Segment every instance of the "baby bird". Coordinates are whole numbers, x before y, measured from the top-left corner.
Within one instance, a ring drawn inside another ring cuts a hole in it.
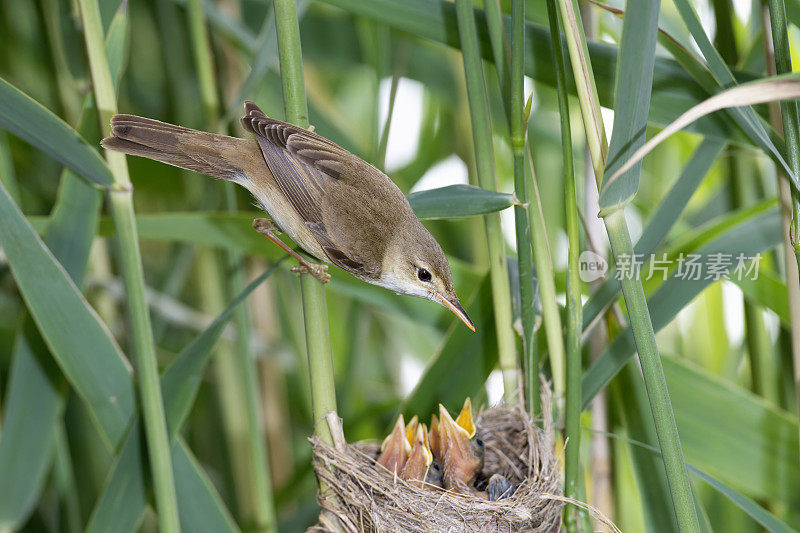
[[[383,442],[381,448],[381,452],[377,462],[395,475],[399,475],[402,471],[408,459],[411,452],[411,446],[406,435],[404,419],[401,413],[398,418],[396,423],[391,433]]]
[[[463,491],[464,487],[471,487],[483,467],[484,449],[483,443],[476,435],[476,428],[472,419],[472,408],[468,397],[463,409],[457,418],[459,423],[453,419],[443,405],[439,404],[439,432],[440,440],[439,444],[440,456],[443,467],[443,483],[445,488],[454,490]]]
[[[443,483],[445,488],[461,492],[466,492],[478,497],[494,501],[508,497],[513,494],[514,489],[509,480],[501,474],[493,474],[486,483],[485,491],[475,489],[474,483],[483,470],[485,449],[482,441],[477,435],[477,428],[474,422],[470,398],[466,397],[463,407],[455,421],[440,403],[439,447],[444,468]]]
[[[428,432],[425,424],[417,424],[416,427],[412,449],[408,459],[400,475],[401,478],[419,487],[423,487],[426,483],[430,485],[441,486],[442,480],[442,475],[441,467],[436,463],[434,463],[433,455],[430,449],[428,439]]]

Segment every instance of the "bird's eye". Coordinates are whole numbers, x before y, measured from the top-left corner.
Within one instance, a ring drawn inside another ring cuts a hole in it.
[[[432,277],[431,273],[426,269],[423,268],[419,269],[417,273],[418,277],[419,280],[425,282],[430,282],[432,278]]]
[[[480,438],[476,438],[475,442],[476,444],[479,448],[483,448],[484,447],[484,443]]]

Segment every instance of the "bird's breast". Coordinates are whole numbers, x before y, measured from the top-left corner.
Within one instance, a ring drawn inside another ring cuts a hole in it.
[[[271,188],[267,185],[260,184],[257,186],[249,179],[247,183],[243,183],[255,198],[263,210],[269,214],[274,223],[280,227],[282,231],[305,251],[321,261],[329,263],[329,259],[300,216],[284,196],[278,191],[277,187]]]

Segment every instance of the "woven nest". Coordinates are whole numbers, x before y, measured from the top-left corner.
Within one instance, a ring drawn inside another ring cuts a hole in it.
[[[516,487],[513,496],[497,501],[488,501],[470,494],[455,493],[434,487],[418,487],[392,475],[376,464],[376,444],[349,444],[344,441],[340,422],[334,413],[329,413],[328,422],[334,435],[335,448],[313,436],[314,467],[321,484],[328,489],[317,497],[321,508],[319,523],[309,531],[337,531],[358,532],[415,531],[547,532],[560,530],[563,499],[560,486],[558,461],[554,455],[553,420],[546,417],[543,429],[538,428],[523,409],[491,408],[480,413],[477,419],[478,434],[485,444],[483,475],[487,478],[496,473],[502,473]]]

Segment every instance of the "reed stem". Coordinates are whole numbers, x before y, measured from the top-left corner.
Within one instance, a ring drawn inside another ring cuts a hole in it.
[[[785,260],[787,284],[790,308],[793,373],[797,404],[800,409],[800,267],[800,260],[798,244],[800,225],[800,199],[795,188],[790,186],[787,178],[778,167],[779,191],[786,246]],[[773,61],[767,60],[767,70],[769,74],[781,74],[792,70],[784,2],[773,0],[768,1],[772,46],[766,45],[768,56],[771,51],[774,56]],[[796,101],[781,101],[779,114],[776,106],[770,105],[770,121],[776,128],[782,124],[789,163],[796,175],[800,169],[800,148],[798,110]]]
[[[524,0],[514,0],[512,4],[511,66],[510,79],[509,113],[511,129],[511,142],[513,154],[515,193],[521,205],[514,206],[519,274],[520,308],[522,328],[522,336],[523,362],[526,375],[527,397],[529,413],[534,416],[540,412],[539,372],[539,359],[534,340],[536,312],[535,305],[534,275],[530,223],[528,212],[528,184],[525,173],[526,120],[524,105],[524,32],[525,4]],[[502,72],[498,71],[498,76],[502,76]]]
[[[312,411],[316,433],[325,442],[333,446],[332,436],[324,417],[329,411],[336,411],[336,400],[325,289],[325,285],[308,275],[302,275],[300,280],[312,400]],[[296,6],[294,0],[275,0],[274,4],[286,120],[301,127],[308,127],[308,115],[302,64],[302,55]]]
[[[528,405],[532,413],[538,413],[539,378],[538,374],[539,360],[535,345],[534,333],[536,321],[534,271],[538,281],[543,319],[556,401],[559,405],[564,395],[564,348],[561,320],[557,302],[553,268],[537,184],[532,162],[529,157],[530,178],[525,177],[525,156],[531,154],[526,144],[527,117],[523,106],[524,98],[524,19],[515,19],[512,5],[512,38],[510,59],[503,20],[498,1],[491,1],[486,3],[486,15],[496,68],[505,107],[508,113],[514,162],[515,193],[521,205],[515,206],[515,225],[517,241],[520,286],[523,362],[527,375],[525,381],[528,391]],[[511,62],[511,73],[508,66]]]
[[[239,486],[237,492],[244,508],[253,515],[247,517],[248,526],[257,531],[277,531],[277,525],[268,458],[267,443],[260,414],[261,398],[258,376],[258,369],[250,346],[251,330],[249,313],[246,306],[241,305],[234,311],[233,318],[237,333],[234,351],[232,375],[239,391],[231,391],[231,399],[239,415],[244,412],[246,437],[242,440],[242,450],[234,449],[231,453],[243,453],[246,457],[247,477],[244,481],[247,486]],[[220,105],[211,47],[206,25],[205,14],[200,0],[190,0],[187,5],[190,31],[206,123],[209,128],[224,134],[224,127],[220,120]],[[241,293],[245,285],[243,256],[239,251],[227,250],[225,262],[228,294],[231,298]],[[235,185],[229,181],[223,184],[226,211],[237,212]],[[218,278],[212,281],[217,284],[222,280]]]
[[[496,190],[496,184],[490,126],[481,59],[478,47],[473,9],[471,0],[456,0],[456,10],[466,79],[467,93],[472,124],[478,182],[481,187],[487,190]],[[499,358],[499,365],[503,375],[504,387],[504,399],[507,405],[516,405],[519,382],[519,373],[512,319],[510,286],[507,269],[505,250],[499,214],[495,213],[484,216],[490,265],[490,273],[496,326]]]
[[[116,230],[123,281],[126,289],[129,316],[144,423],[160,530],[167,533],[180,531],[180,526],[166,422],[161,393],[158,368],[149,314],[144,293],[144,278],[132,199],[132,189],[125,157],[122,153],[106,151],[106,158],[115,180],[114,184],[109,191],[110,207]],[[109,133],[110,118],[116,111],[116,96],[109,67],[99,9],[97,0],[78,0],[95,99],[98,111],[101,131]]]
[[[692,532],[700,530],[673,412],[656,343],[655,336],[641,281],[637,276],[623,276],[621,285],[639,358],[664,462],[667,477],[679,527],[682,532]],[[572,68],[582,112],[587,141],[599,190],[605,169],[608,146],[602,121],[596,87],[581,22],[577,11],[576,0],[558,0],[565,29]],[[604,215],[605,224],[614,257],[633,257],[634,251],[623,209],[618,209]],[[623,41],[626,35],[623,27]]]
[[[680,531],[685,532],[694,532],[699,531],[698,521],[668,390],[642,285],[639,279],[634,276],[623,276],[621,282],[622,289],[635,342],[665,467],[667,477]],[[633,246],[623,210],[618,210],[605,216],[604,219],[614,257],[633,257]]]
[[[604,168],[608,152],[608,144],[602,118],[595,80],[579,10],[576,0],[558,0],[558,4],[562,22],[564,27],[568,50],[579,102],[586,132],[586,140],[595,174],[595,179],[599,189],[602,182]]]
[[[582,368],[581,349],[582,315],[581,284],[578,265],[580,248],[578,229],[578,209],[571,139],[571,131],[564,56],[561,40],[560,27],[555,0],[547,0],[547,8],[556,76],[561,135],[563,172],[565,185],[565,212],[568,241],[568,268],[566,298],[567,318],[566,345],[566,392],[565,415],[565,496],[579,499],[580,445],[581,386]],[[564,520],[567,531],[571,533],[577,531],[576,508],[572,506],[564,506]]]
[[[792,73],[792,64],[789,46],[785,6],[782,0],[768,0],[775,66],[777,75]],[[780,107],[788,162],[795,175],[800,171],[800,116],[798,116],[798,109],[796,100],[781,100]],[[795,255],[800,264],[800,193],[793,186],[791,190],[792,208],[792,224],[790,234]]]

